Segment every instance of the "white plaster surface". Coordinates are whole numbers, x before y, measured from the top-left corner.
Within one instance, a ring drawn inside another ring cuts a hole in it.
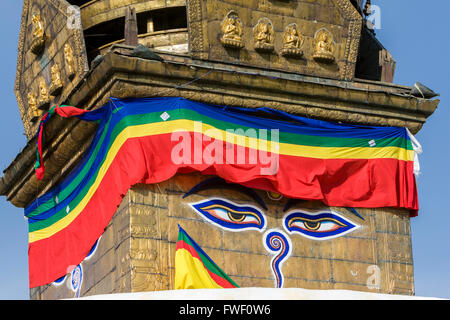
[[[313,290],[297,288],[284,288],[280,289],[274,288],[261,288],[253,287],[251,288],[221,289],[169,290],[165,291],[126,293],[111,294],[83,297],[80,299],[99,300],[419,300],[440,299],[438,298],[399,295],[383,294],[346,290]]]

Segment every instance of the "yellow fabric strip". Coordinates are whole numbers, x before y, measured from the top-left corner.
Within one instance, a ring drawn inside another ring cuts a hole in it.
[[[265,141],[260,143],[258,139],[232,134],[203,123],[200,126],[198,122],[190,120],[176,120],[160,123],[155,123],[126,127],[116,138],[111,146],[101,167],[97,177],[85,196],[76,207],[71,210],[65,217],[59,220],[49,227],[34,231],[29,233],[29,243],[41,240],[50,237],[54,234],[65,228],[79,215],[90,200],[100,184],[109,167],[122,146],[128,139],[170,133],[177,131],[188,131],[201,133],[212,138],[217,138],[221,133],[225,141],[234,141],[234,144],[244,147],[254,148],[264,151],[271,149],[271,143]],[[283,143],[279,143],[279,154],[293,156],[323,159],[366,159],[391,158],[399,160],[410,161],[414,160],[414,151],[395,147],[372,148],[372,147],[351,148],[343,147],[317,147],[296,145]]]
[[[367,159],[390,158],[399,160],[410,161],[414,160],[414,151],[396,147],[384,147],[380,148],[372,147],[327,147],[307,146],[284,143],[277,143],[272,147],[272,142],[249,137],[243,136],[218,129],[210,125],[190,120],[183,119],[159,124],[157,132],[151,128],[148,128],[150,134],[164,134],[179,131],[197,132],[209,137],[232,143],[239,146],[252,148],[263,151],[270,151],[282,155],[322,159]],[[147,130],[147,125],[143,125],[139,130]]]
[[[217,289],[222,288],[214,282],[202,262],[198,259],[194,257],[185,249],[177,249],[175,256],[175,280],[174,289]]]

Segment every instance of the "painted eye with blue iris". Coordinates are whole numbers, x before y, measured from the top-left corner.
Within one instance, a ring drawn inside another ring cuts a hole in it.
[[[239,231],[254,230],[263,231],[266,226],[266,219],[263,213],[258,207],[247,204],[237,204],[229,200],[218,198],[208,198],[210,199],[200,201],[196,203],[190,203],[191,208],[208,221],[224,229],[231,231]],[[251,198],[265,210],[268,210],[263,200],[252,190],[239,185],[231,184],[226,183],[223,179],[216,177],[204,181],[196,185],[183,196],[183,199],[202,190],[215,189],[230,189],[234,191],[245,195]]]
[[[284,227],[288,233],[292,234],[296,233],[313,240],[327,240],[342,236],[356,230],[361,227],[348,219],[331,210],[317,211],[296,210],[288,213],[283,219]]]
[[[230,231],[256,230],[260,231],[264,230],[266,224],[265,217],[259,209],[253,206],[247,205],[239,205],[227,200],[218,198],[214,198],[195,203],[191,203],[190,206],[198,213],[209,221],[217,225]]]

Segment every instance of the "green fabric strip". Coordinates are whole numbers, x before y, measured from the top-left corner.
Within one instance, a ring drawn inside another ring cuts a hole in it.
[[[226,273],[222,271],[202,249],[183,231],[182,230],[179,234],[178,241],[182,240],[183,241],[197,252],[204,266],[210,271],[229,282],[236,287],[239,287]]]
[[[367,147],[369,139],[342,138],[324,137],[300,135],[291,133],[279,132],[279,142],[301,145],[327,147]],[[222,130],[232,130],[241,129],[245,131],[253,128],[239,126],[226,122],[210,118],[189,109],[171,110],[169,122],[182,119],[187,119],[201,122]],[[111,138],[107,149],[109,149],[116,138],[124,129],[131,126],[162,122],[159,112],[145,114],[131,115],[125,117],[116,124],[111,133]],[[101,138],[98,142],[92,155],[87,164],[67,187],[58,194],[59,203],[63,201],[73,192],[80,182],[90,170],[93,170],[92,165],[106,136],[110,123],[108,121]],[[34,222],[29,224],[29,233],[49,226],[67,215],[66,209],[61,209],[60,211],[49,218],[41,221]],[[376,148],[380,148],[389,146],[394,147],[404,148],[408,150],[412,150],[412,145],[410,141],[402,138],[380,139],[376,141]],[[94,181],[98,174],[99,169],[103,163],[107,153],[105,153],[101,162],[90,180],[73,200],[69,204],[69,208],[75,208],[85,195]],[[28,217],[35,217],[44,212],[56,206],[55,199],[51,199],[29,214]],[[268,138],[270,141],[270,129],[268,132]]]

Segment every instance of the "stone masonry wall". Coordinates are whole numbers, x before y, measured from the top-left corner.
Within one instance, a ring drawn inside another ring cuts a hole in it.
[[[99,242],[98,249],[88,261],[82,262],[83,276],[80,296],[125,292],[168,290],[174,289],[174,260],[179,224],[225,272],[241,287],[275,287],[275,278],[271,268],[271,261],[274,255],[266,249],[263,243],[264,234],[271,230],[283,231],[282,219],[287,214],[282,211],[287,199],[283,198],[278,201],[271,200],[264,191],[255,190],[268,207],[266,211],[251,198],[237,191],[219,188],[197,192],[183,199],[183,195],[195,185],[208,178],[197,174],[179,175],[163,183],[152,185],[139,185],[131,188]],[[357,230],[334,239],[321,241],[309,239],[297,234],[288,234],[293,253],[284,262],[281,268],[285,288],[294,287],[309,289],[342,289],[384,293],[413,295],[414,291],[412,254],[409,216],[406,211],[394,209],[357,209],[363,220],[343,208],[332,208],[341,216],[360,226]],[[259,207],[268,221],[263,232],[252,230],[237,232],[228,231],[212,223],[198,213],[188,204],[215,197],[243,205]],[[70,274],[60,286],[50,285],[31,290],[31,299],[53,299],[74,297],[75,293],[70,288]],[[315,208],[320,205],[311,201],[292,206],[291,210]]]

